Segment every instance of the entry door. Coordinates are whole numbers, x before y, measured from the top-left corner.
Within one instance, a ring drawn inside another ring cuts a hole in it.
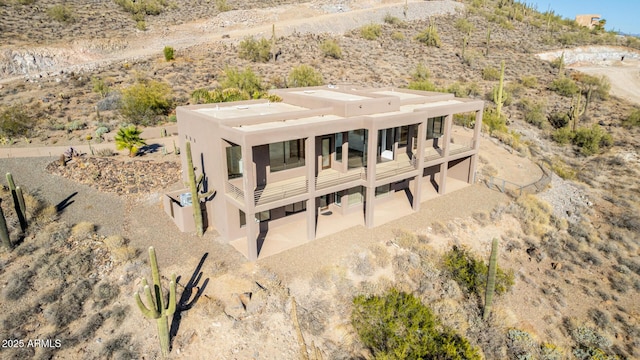
[[[326,169],[331,168],[331,137],[323,137],[321,141],[322,143],[322,169]]]

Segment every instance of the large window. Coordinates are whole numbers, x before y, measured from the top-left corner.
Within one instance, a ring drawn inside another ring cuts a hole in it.
[[[427,125],[427,134],[426,138],[427,140],[441,137],[443,134],[443,130],[446,116],[440,116],[442,117],[429,118]]]
[[[286,215],[289,215],[305,211],[306,209],[306,201],[302,201],[291,204],[285,206],[285,211]]]
[[[343,138],[343,134],[338,132],[335,136],[335,159],[338,163],[342,161],[342,152]]]
[[[346,189],[348,196],[348,204],[349,206],[363,203],[364,199],[364,187],[360,186],[356,186],[358,187],[351,188],[347,190]]]
[[[367,129],[359,129],[350,131],[349,130],[347,139],[348,143],[348,167],[349,169],[362,167],[366,166],[367,160],[367,155],[366,151],[367,147]]]
[[[232,144],[232,146],[226,148],[226,157],[227,165],[228,179],[239,178],[237,177],[242,177],[242,157],[241,146]]]
[[[376,197],[380,197],[384,196],[389,195],[389,194],[391,190],[391,185],[389,184],[385,184],[387,185],[383,185],[376,187],[375,191],[375,195]]]
[[[304,139],[297,139],[294,140],[269,144],[270,162],[270,166],[271,172],[279,171],[297,167],[305,166]]]

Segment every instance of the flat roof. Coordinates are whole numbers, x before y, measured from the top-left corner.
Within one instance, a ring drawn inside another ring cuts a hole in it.
[[[431,102],[433,103],[414,104],[402,105],[398,111],[380,113],[370,114],[366,116],[371,117],[383,117],[395,114],[407,113],[412,112],[417,109],[437,107],[438,106],[443,106],[447,105],[463,103],[463,101],[455,100],[442,100],[444,101]]]
[[[386,91],[377,91],[372,93],[377,94],[390,96],[394,96],[399,98],[402,100],[408,99],[425,98],[425,96],[411,93],[407,93],[398,91],[388,90],[384,90]]]
[[[293,94],[303,95],[312,97],[329,99],[333,100],[350,101],[355,101],[371,99],[371,97],[362,96],[343,92],[327,90],[317,89],[307,90],[291,92]]]
[[[234,129],[246,132],[258,131],[268,129],[272,129],[282,127],[287,127],[293,125],[309,124],[314,123],[320,121],[330,121],[343,119],[345,118],[337,115],[321,115],[315,116],[301,118],[282,120],[249,125],[245,125],[235,126]]]
[[[192,111],[214,118],[222,120],[226,119],[243,118],[255,116],[266,115],[299,111],[310,110],[307,108],[280,102],[267,102],[269,103],[244,104],[233,106],[219,106],[196,109]]]

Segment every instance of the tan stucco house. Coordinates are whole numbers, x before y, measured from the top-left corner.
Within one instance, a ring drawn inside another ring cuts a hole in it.
[[[277,231],[279,227],[296,221],[303,232],[306,241],[315,239],[331,223],[318,221],[320,216],[328,214],[339,216],[358,214],[355,218],[368,228],[376,226],[376,213],[394,212],[388,200],[393,193],[404,196],[410,212],[419,210],[426,192],[444,194],[450,181],[474,183],[484,102],[477,100],[457,98],[452,94],[387,88],[367,89],[331,85],[319,87],[283,89],[271,91],[282,98],[282,103],[259,100],[177,107],[177,113],[180,148],[190,141],[197,175],[204,174],[204,191],[216,190],[215,195],[203,204],[207,225],[216,229],[224,241],[246,239],[246,255],[251,261],[259,257],[266,233]],[[191,231],[193,224],[190,206],[180,206],[179,191],[166,196],[165,209],[183,231]],[[452,131],[454,116],[465,116],[474,125],[472,129],[455,136]],[[186,181],[186,162],[183,158],[183,172]]]

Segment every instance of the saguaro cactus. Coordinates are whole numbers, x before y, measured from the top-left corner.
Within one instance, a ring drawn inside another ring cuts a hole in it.
[[[202,210],[200,206],[200,199],[210,196],[213,192],[212,190],[204,194],[200,194],[200,187],[204,178],[204,174],[202,174],[196,179],[193,163],[190,142],[186,142],[185,146],[186,150],[186,154],[188,171],[188,179],[192,200],[193,213],[197,235],[202,236],[204,232]]]
[[[164,297],[162,293],[160,278],[155,251],[153,247],[149,247],[149,253],[151,264],[152,277],[154,294],[152,295],[151,290],[145,278],[141,278],[147,303],[149,307],[145,306],[140,297],[139,291],[135,293],[135,299],[138,306],[144,316],[150,319],[156,319],[157,323],[159,339],[163,356],[167,356],[169,352],[169,331],[168,318],[174,314],[176,307],[176,275],[172,273],[172,279],[169,285],[169,296],[168,303],[165,305]]]
[[[572,130],[574,133],[577,129],[577,124],[579,121],[581,116],[585,113],[586,109],[586,103],[582,106],[582,94],[577,94],[572,100],[569,115],[570,120],[572,121]]]
[[[485,304],[483,314],[483,320],[487,320],[491,312],[493,296],[495,292],[495,287],[497,268],[498,246],[498,239],[494,238],[492,242],[492,248],[490,258],[487,280],[487,284],[485,296]]]
[[[20,225],[22,232],[26,231],[27,227],[26,214],[26,208],[23,194],[20,188],[16,187],[11,173],[9,171],[6,175],[7,182],[11,191],[15,209]]]
[[[8,249],[12,249],[13,245],[11,242],[5,218],[1,206],[0,207],[0,239],[2,242],[3,246],[7,247]],[[2,200],[0,198],[0,205]]]
[[[499,118],[501,115],[501,110],[503,105],[506,98],[505,94],[503,93],[504,77],[505,64],[504,59],[501,63],[501,70],[499,82],[499,86],[497,90],[494,94],[494,99],[493,99],[496,104],[496,112]]]

